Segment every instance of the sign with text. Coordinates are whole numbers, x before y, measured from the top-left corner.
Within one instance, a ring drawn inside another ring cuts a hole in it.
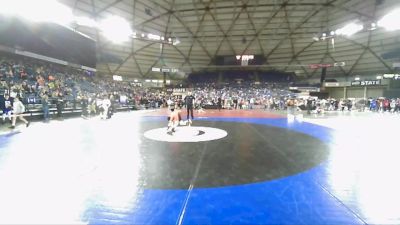
[[[339,87],[339,83],[337,82],[325,82],[324,85],[326,87]]]
[[[170,93],[186,93],[186,88],[168,88],[166,91]]]
[[[353,81],[351,82],[351,86],[372,86],[381,85],[381,80],[369,80],[367,81]]]
[[[121,76],[117,75],[113,75],[113,80],[118,81],[122,81],[123,80]]]
[[[383,74],[383,78],[386,79],[393,79],[398,80],[400,78],[400,74]]]
[[[311,69],[326,68],[331,67],[334,65],[330,64],[309,64],[309,68]]]
[[[320,90],[320,88],[316,87],[289,87],[289,90],[304,92],[319,92]]]

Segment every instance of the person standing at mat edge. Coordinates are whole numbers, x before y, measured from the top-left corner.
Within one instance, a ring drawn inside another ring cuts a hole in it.
[[[20,100],[18,95],[14,100],[13,109],[14,114],[12,120],[12,126],[9,128],[15,128],[15,124],[16,124],[17,117],[25,123],[27,128],[29,126],[30,122],[28,122],[23,116],[24,111],[25,113],[25,107],[21,101]]]
[[[195,98],[190,91],[189,93],[188,91],[188,95],[186,97],[185,95],[184,101],[186,106],[187,112],[187,119],[189,122],[189,124],[191,124],[193,119],[194,119],[193,113],[193,109]],[[189,113],[190,113],[191,119],[190,121],[189,117]]]
[[[219,111],[221,111],[222,107],[222,98],[220,97],[218,97],[217,102],[217,106]]]

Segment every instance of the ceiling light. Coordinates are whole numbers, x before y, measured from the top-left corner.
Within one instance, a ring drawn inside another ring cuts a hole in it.
[[[56,23],[62,25],[67,25],[73,21],[72,9],[62,4],[55,0],[42,0],[39,5],[36,1],[18,0],[14,0],[12,1],[3,1],[1,6],[0,13],[1,14],[16,16],[20,17],[27,20],[34,22],[47,22]]]
[[[160,40],[161,38],[159,35],[149,34],[147,35],[148,39],[155,40]]]
[[[398,20],[398,19],[400,16],[400,8],[392,11],[386,15],[380,20],[378,22],[378,26],[382,27],[390,31],[399,30],[400,28],[400,24]]]
[[[330,34],[331,36],[335,35],[335,31],[331,31]]]
[[[47,6],[46,4],[44,15],[45,14],[47,18],[46,17],[45,21],[55,23],[66,26],[73,22],[74,18],[72,11],[72,9],[56,1],[54,1],[46,0],[49,2]],[[51,11],[46,9],[51,8]],[[35,3],[37,4],[36,0]]]
[[[377,24],[373,22],[372,22],[369,27],[368,30],[372,31],[373,30],[377,29]]]
[[[103,32],[103,35],[112,41],[116,43],[120,43],[125,42],[129,40],[129,38],[132,34],[133,33],[129,23],[124,19],[120,17],[116,16],[111,16],[101,21],[99,25],[99,29]]]
[[[76,23],[77,24],[81,26],[94,27],[98,26],[97,25],[96,21],[90,18],[86,17],[75,17],[75,19],[74,19]]]
[[[360,80],[360,77],[354,77],[356,78],[353,80],[358,81]]]
[[[336,34],[339,35],[343,35],[350,36],[360,31],[364,28],[363,25],[361,25],[354,23],[350,23],[341,28],[337,30],[336,29]]]
[[[17,14],[18,12],[18,6],[21,2],[20,0],[16,0],[14,1],[6,1],[2,2],[2,6],[0,8],[0,14],[5,15],[10,15]],[[22,5],[21,5],[22,7],[24,6]]]
[[[180,40],[177,38],[176,38],[173,43],[173,45],[177,45],[180,44]]]
[[[334,63],[334,67],[342,67],[346,65],[347,64],[343,61],[341,62],[336,62]]]

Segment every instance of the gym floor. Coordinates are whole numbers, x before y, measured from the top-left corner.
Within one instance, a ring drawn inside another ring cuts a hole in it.
[[[173,135],[166,134],[167,114],[165,110],[119,113],[109,120],[73,118],[62,121],[52,121],[48,124],[33,122],[28,129],[22,125],[11,131],[3,129],[0,139],[0,224],[207,224],[400,224],[400,183],[397,178],[400,169],[398,139],[397,135],[400,125],[400,115],[365,113],[332,113],[325,115],[299,117],[288,119],[285,114],[258,110],[208,110],[203,113],[195,113],[195,118],[191,127],[179,127]]]

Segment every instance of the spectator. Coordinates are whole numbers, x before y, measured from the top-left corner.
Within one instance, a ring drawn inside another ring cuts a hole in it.
[[[64,101],[63,97],[64,98],[63,94],[59,91],[56,95],[57,99],[56,101],[57,115],[58,118],[62,118],[62,113],[64,106]]]
[[[88,114],[89,108],[88,109],[89,103],[88,99],[86,95],[82,95],[81,99],[81,103],[82,111],[81,116],[86,119],[88,118]]]
[[[49,100],[48,94],[49,93],[45,92],[39,97],[41,97],[41,101],[43,113],[43,117],[45,122],[48,122],[50,118],[49,115],[49,103],[50,105]]]
[[[110,99],[105,95],[102,101],[101,102],[100,109],[101,115],[101,119],[107,119],[108,117],[108,112],[109,108],[111,105]]]
[[[3,114],[2,113],[3,122],[4,124],[7,116],[10,122],[12,121],[12,117],[11,117],[14,99],[12,98],[7,94],[6,95],[5,93],[4,98],[1,99],[1,106]]]
[[[25,113],[25,107],[21,101],[20,100],[18,95],[14,100],[13,110],[14,114],[12,118],[12,125],[10,128],[14,129],[15,127],[17,118],[18,118],[23,121],[26,125],[27,128],[30,124],[30,122],[28,122],[23,116],[24,111]]]

